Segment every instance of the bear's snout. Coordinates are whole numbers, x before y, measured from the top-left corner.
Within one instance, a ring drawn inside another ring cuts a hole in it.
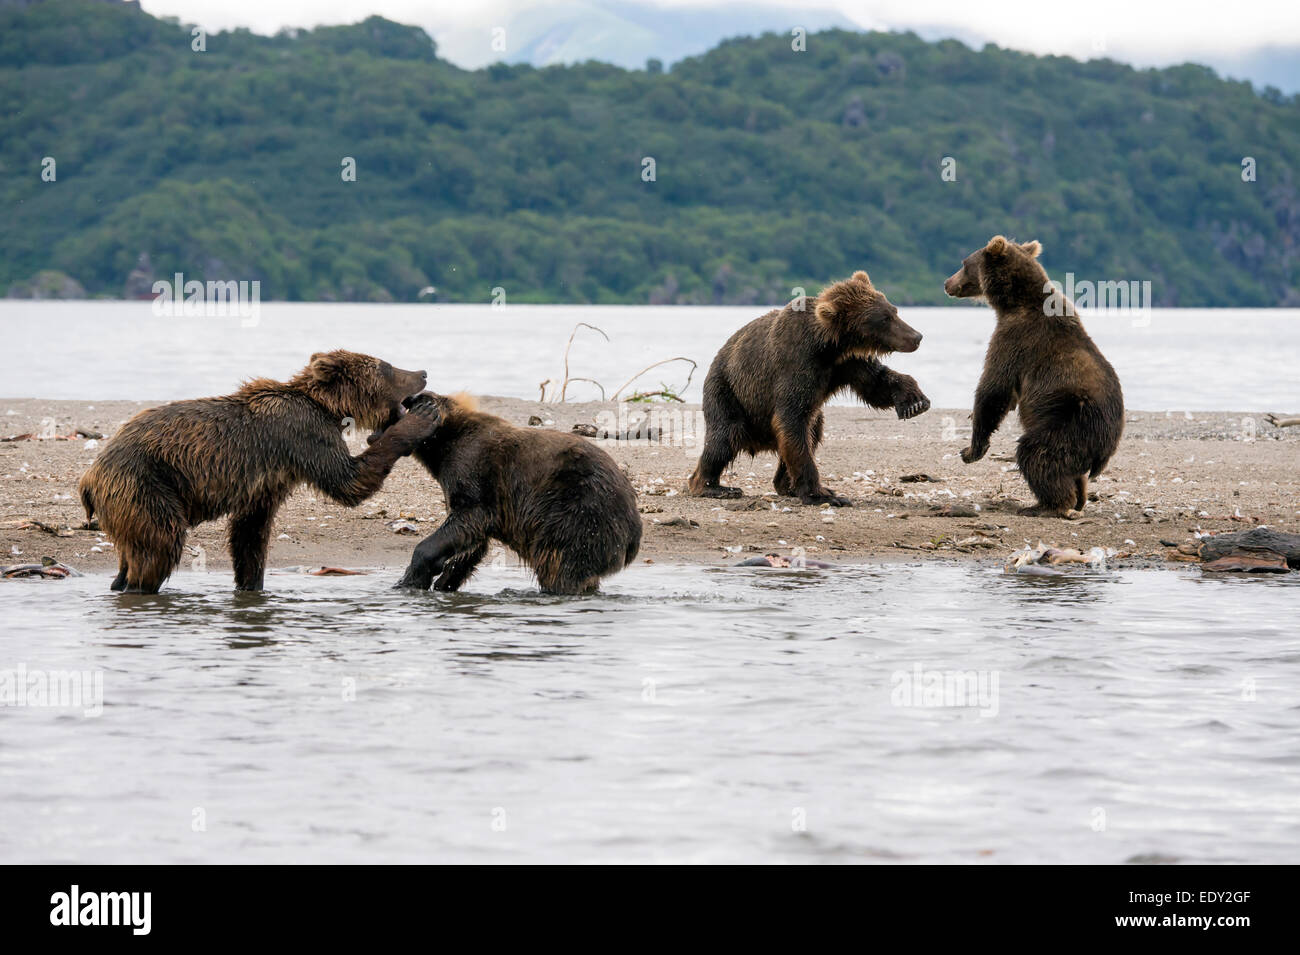
[[[903,353],[913,352],[917,350],[923,338],[922,334],[900,319],[895,317],[893,321],[891,351]]]
[[[945,281],[944,286],[946,294],[952,297],[956,297],[960,287],[961,271],[951,276]]]

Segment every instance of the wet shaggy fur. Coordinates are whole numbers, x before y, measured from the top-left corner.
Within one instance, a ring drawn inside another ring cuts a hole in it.
[[[578,436],[550,430],[518,428],[497,417],[477,411],[470,399],[427,394],[412,402],[412,409],[431,408],[438,424],[433,434],[416,448],[414,455],[440,484],[450,513],[442,525],[415,548],[410,564],[398,587],[455,591],[467,581],[494,539],[514,550],[535,573],[543,591],[562,594],[587,594],[596,591],[601,578],[616,572],[635,559],[643,532],[632,484],[607,453]]]
[[[926,412],[930,404],[913,377],[887,369],[877,357],[892,352],[915,352],[923,337],[899,318],[896,308],[871,283],[867,273],[859,270],[850,278],[827,287],[813,302],[792,302],[749,323],[729,338],[712,362],[703,387],[703,407],[706,424],[705,448],[687,489],[695,496],[727,498],[742,496],[739,489],[719,485],[719,477],[739,453],[777,452],[780,462],[773,481],[778,494],[798,497],[804,504],[850,504],[823,486],[813,456],[823,437],[823,404],[845,388],[874,408],[894,408],[901,419]]]
[[[354,506],[376,492],[396,461],[433,430],[428,415],[402,415],[401,402],[424,388],[426,373],[402,371],[374,357],[343,351],[314,354],[309,365],[286,383],[256,378],[231,395],[176,402],[141,412],[123,425],[81,479],[80,494],[88,516],[97,516],[104,533],[114,541],[120,569],[111,589],[154,594],[180,562],[188,528],[230,514],[229,539],[237,589],[262,589],[269,536],[276,511],[297,485],[310,484],[344,506]],[[367,429],[392,424],[382,440],[354,459],[341,434],[348,419]]]
[[[1048,276],[1037,259],[1042,247],[1037,241],[1019,244],[995,235],[985,247],[972,253],[945,283],[945,290],[954,297],[983,297],[996,311],[997,319],[974,400],[971,443],[960,455],[967,464],[979,460],[988,451],[989,439],[1009,411],[1017,408],[1024,431],[1017,448],[1018,467],[1039,502],[1021,513],[1063,516],[1086,505],[1088,480],[1100,474],[1116,450],[1123,430],[1124,410],[1121,386],[1115,371],[1085,331],[1073,304],[1048,283]]]

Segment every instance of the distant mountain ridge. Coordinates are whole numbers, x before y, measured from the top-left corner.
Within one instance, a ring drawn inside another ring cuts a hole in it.
[[[424,30],[374,17],[357,24],[261,36],[242,30],[207,35],[205,52],[194,52],[189,28],[122,4],[67,0],[0,8],[0,88],[11,107],[0,118],[0,291],[120,295],[143,260],[164,277],[260,282],[263,299],[416,301],[432,285],[440,300],[487,301],[501,287],[511,302],[774,303],[865,267],[896,303],[944,303],[942,282],[966,253],[996,232],[1044,242],[1043,264],[1060,281],[1151,282],[1153,305],[1300,306],[1300,97],[1264,95],[1193,65],[1158,70],[922,40],[914,35],[833,30],[809,33],[805,51],[792,50],[788,30],[728,41],[659,73],[598,63],[540,68],[499,63],[470,72],[445,61]]]
[[[643,67],[649,58],[668,64],[705,52],[727,39],[773,32],[788,34],[796,25],[810,32],[832,29],[863,30],[835,8],[811,9],[770,4],[749,4],[720,0],[710,6],[670,7],[632,0],[569,0],[558,3],[542,3],[517,11],[505,20],[506,51],[493,51],[489,41],[491,23],[487,20],[473,27],[439,31],[432,23],[425,26],[436,37],[445,57],[460,66],[477,69],[495,60],[544,66],[598,60],[631,69]],[[1249,80],[1261,91],[1270,85],[1287,94],[1300,92],[1300,45],[1274,44],[1239,52],[1218,50],[1185,59],[1208,65],[1225,77]],[[954,27],[927,27],[915,31],[926,40],[956,39],[978,49],[985,39],[970,31]]]
[[[476,69],[496,59],[539,66],[579,63],[594,60],[633,69],[643,69],[650,58],[668,64],[705,52],[724,39],[773,32],[788,33],[797,26],[809,32],[833,28],[852,30],[857,27],[836,9],[804,9],[768,4],[721,3],[714,7],[661,7],[646,3],[593,0],[570,0],[522,9],[505,21],[505,52],[492,50],[488,26],[442,33],[439,42],[445,56],[459,65]]]

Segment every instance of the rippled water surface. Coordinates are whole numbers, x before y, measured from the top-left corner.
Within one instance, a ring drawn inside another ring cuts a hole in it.
[[[103,714],[46,706],[0,707],[0,859],[7,861],[507,861],[1294,862],[1300,837],[1300,647],[1296,629],[1297,580],[1203,580],[1198,571],[1105,573],[1053,579],[1006,576],[995,569],[924,564],[797,572],[640,566],[608,581],[605,594],[585,599],[543,597],[520,571],[487,569],[460,595],[392,593],[392,573],[342,579],[270,575],[266,595],[235,595],[225,574],[181,573],[156,597],[110,595],[104,575],[58,582],[0,581],[0,671],[103,671]],[[905,692],[945,671],[972,671],[988,693],[972,705],[906,705]]]

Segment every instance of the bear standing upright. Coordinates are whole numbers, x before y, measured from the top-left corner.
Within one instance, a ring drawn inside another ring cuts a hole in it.
[[[276,511],[298,484],[309,483],[345,506],[354,506],[376,492],[396,462],[432,432],[436,424],[428,414],[403,414],[402,400],[420,393],[426,382],[425,371],[404,371],[371,356],[341,350],[313,355],[309,365],[286,383],[263,379],[250,381],[232,395],[176,402],[140,412],[123,425],[80,480],[80,495],[88,517],[97,514],[103,531],[114,540],[120,568],[112,590],[155,594],[181,561],[187,530],[202,522],[230,514],[229,540],[237,590],[261,590],[270,532]],[[349,420],[366,427],[388,427],[384,440],[352,458],[341,433]]]
[[[822,486],[813,454],[823,437],[823,405],[834,393],[847,389],[874,408],[894,408],[899,418],[909,418],[927,411],[930,403],[913,377],[887,369],[877,357],[892,352],[913,352],[923,337],[899,318],[897,310],[872,284],[866,272],[858,270],[851,278],[826,287],[811,304],[798,300],[748,323],[724,344],[712,362],[702,390],[706,430],[704,450],[687,489],[696,497],[740,498],[741,490],[718,484],[722,471],[742,452],[776,451],[781,459],[773,481],[778,494],[797,497],[805,504],[850,505],[849,501]]]
[[[1065,516],[1086,506],[1088,479],[1098,477],[1116,450],[1125,424],[1123,398],[1118,376],[1084,329],[1073,303],[1052,285],[1037,258],[1042,248],[1038,241],[1018,244],[998,235],[965,259],[960,269],[945,282],[945,291],[952,297],[983,297],[995,310],[997,318],[974,399],[971,444],[960,453],[964,463],[976,462],[988,451],[989,439],[1009,411],[1017,408],[1024,431],[1017,445],[1017,464],[1039,503],[1021,510],[1021,514]]]

